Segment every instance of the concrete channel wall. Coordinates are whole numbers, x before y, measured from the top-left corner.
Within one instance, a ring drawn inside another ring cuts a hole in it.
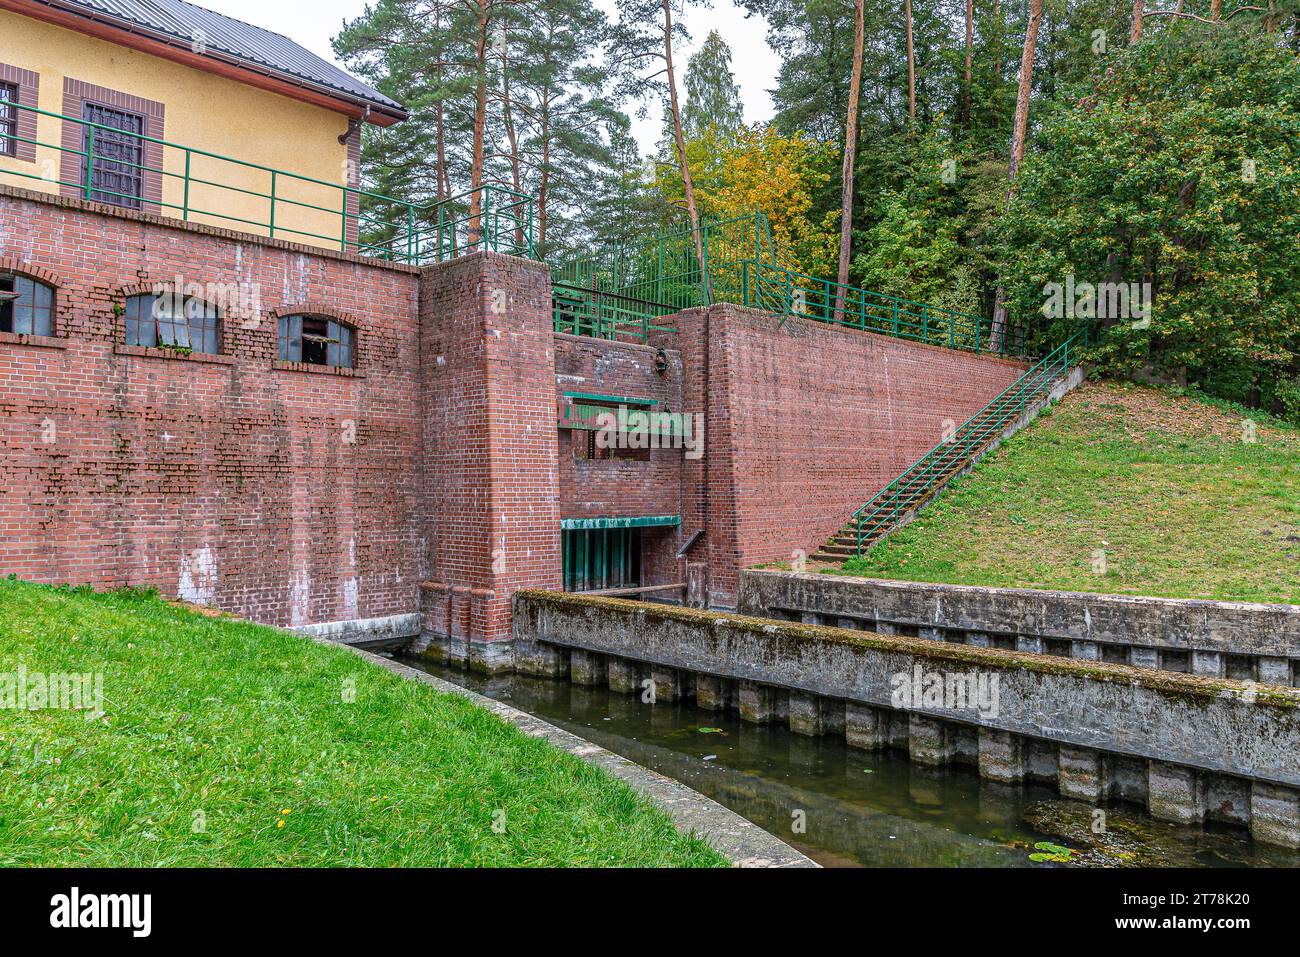
[[[1035,654],[769,620],[693,609],[550,592],[522,591],[514,599],[515,664],[519,670],[664,699],[691,697],[704,709],[736,709],[745,721],[785,721],[798,734],[842,733],[851,747],[907,749],[913,762],[931,765],[970,763],[986,778],[1003,782],[1035,780],[1055,785],[1063,795],[1096,803],[1117,799],[1144,803],[1156,818],[1190,824],[1208,820],[1247,825],[1258,841],[1300,848],[1300,690]]]
[[[834,575],[751,570],[742,573],[740,611],[750,615],[1015,650],[1286,686],[1300,686],[1300,606],[1162,598],[892,581]]]

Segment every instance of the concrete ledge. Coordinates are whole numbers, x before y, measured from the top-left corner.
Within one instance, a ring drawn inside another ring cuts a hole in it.
[[[403,678],[429,685],[444,693],[458,695],[491,712],[530,736],[544,738],[554,746],[595,766],[620,779],[648,798],[669,815],[682,833],[700,836],[738,867],[785,868],[814,868],[820,865],[741,816],[679,782],[650,770],[525,712],[394,661],[348,645],[358,656]],[[329,642],[327,638],[309,635],[314,641]]]
[[[317,256],[415,275],[420,272],[420,267],[392,261],[367,257],[334,249],[280,239],[235,229],[176,219],[155,214],[102,203],[4,184],[0,184],[0,197],[22,200],[161,227],[244,243],[253,243],[290,252]]]
[[[293,632],[337,643],[355,644],[416,638],[420,634],[421,622],[419,613],[411,613],[378,618],[362,619],[299,626],[289,629]]]
[[[644,661],[657,665],[834,698],[861,705],[897,709],[896,677],[917,671],[997,678],[998,704],[994,714],[911,703],[908,712],[1078,747],[1129,755],[1294,787],[1300,785],[1300,691],[1119,665],[865,633],[832,627],[782,623],[717,612],[524,590],[515,595],[514,622],[516,644],[542,643]]]
[[[777,609],[896,624],[1093,643],[1110,643],[1214,654],[1231,654],[1300,658],[1300,605],[1264,604],[910,582],[821,574],[799,574],[770,570],[745,570],[741,576],[740,610],[749,614],[769,615]]]

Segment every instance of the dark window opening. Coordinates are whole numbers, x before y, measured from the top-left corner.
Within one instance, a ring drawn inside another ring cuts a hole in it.
[[[125,307],[125,344],[131,346],[164,347],[206,354],[218,354],[220,350],[220,317],[216,307],[202,300],[173,293],[166,293],[159,295],[141,295],[128,298]]]
[[[634,439],[639,442],[641,438],[628,433],[614,433],[613,443],[600,441],[601,431],[597,429],[572,429],[572,442],[573,458],[580,460],[598,460],[621,459],[639,461],[650,461],[650,448],[630,448]],[[617,416],[620,407],[609,403],[584,401],[581,406],[584,411],[590,414],[608,413]],[[629,411],[641,412],[649,410],[636,405]]]
[[[17,85],[9,83],[0,83],[0,156],[8,156],[12,157],[17,155],[18,111],[19,94]]]
[[[0,274],[0,332],[34,335],[51,336],[53,332],[54,288],[24,276],[9,274]]]
[[[562,535],[562,550],[564,590],[574,592],[641,586],[641,529],[591,529],[587,530],[563,530]]]
[[[95,201],[136,209],[141,209],[143,197],[143,152],[144,117],[91,103],[84,103],[83,118],[89,125],[83,126],[83,182],[90,186],[88,198]]]
[[[597,438],[597,432],[588,430],[573,430],[573,450],[575,459],[588,460],[607,459],[611,457],[611,449],[598,447]]]
[[[298,362],[340,368],[353,368],[355,330],[331,318],[308,315],[292,315],[279,317],[279,357],[281,361]]]

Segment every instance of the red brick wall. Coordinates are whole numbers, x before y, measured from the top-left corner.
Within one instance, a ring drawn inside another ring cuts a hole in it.
[[[775,560],[789,560],[797,549],[809,554],[844,523],[855,510],[944,437],[945,422],[960,425],[1015,381],[1025,371],[1025,365],[799,319],[785,320],[752,310],[719,304],[710,310],[711,365],[705,446],[708,480],[709,541],[694,551],[708,550],[710,600],[722,606],[735,605],[738,568]],[[703,392],[701,343],[706,310],[684,312],[678,320],[688,372],[688,407],[697,408]],[[706,491],[695,482],[693,522],[698,523]]]
[[[3,338],[0,349],[0,572],[38,581],[88,583],[97,587],[154,586],[168,596],[183,594],[257,620],[282,626],[414,612],[422,567],[417,524],[420,410],[416,273],[204,227],[165,225],[145,215],[95,212],[96,207],[58,198],[35,201],[7,188],[0,193],[0,267],[37,273],[58,286],[53,340]],[[146,290],[179,275],[187,282],[237,283],[260,297],[261,313],[224,321],[222,356],[163,358],[157,350],[125,349],[115,305],[129,288]],[[269,314],[311,303],[334,310],[357,327],[355,376],[277,369],[277,329]]]
[[[651,449],[637,456],[619,455],[606,459],[577,459],[573,454],[572,441],[585,441],[585,431],[561,430],[559,464],[560,518],[637,517],[681,514],[683,450],[677,449]],[[556,403],[570,392],[616,396],[657,401],[656,411],[682,411],[682,359],[676,348],[662,349],[663,372],[657,370],[661,350],[654,346],[609,341],[557,333],[555,340]],[[682,581],[681,563],[674,556],[680,544],[680,527],[647,528],[642,534],[643,584],[668,584]]]
[[[153,217],[0,187],[0,268],[29,272],[58,287],[55,337],[0,337],[0,572],[40,581],[157,586],[263,622],[304,624],[424,611],[425,628],[481,666],[498,667],[507,657],[510,595],[520,587],[560,587],[560,518],[681,514],[683,527],[645,532],[648,582],[684,581],[689,574],[674,554],[709,518],[709,536],[688,557],[709,566],[708,592],[716,605],[734,604],[737,568],[813,550],[889,480],[942,438],[945,422],[962,423],[1021,374],[1018,364],[726,306],[683,313],[657,370],[657,348],[555,335],[551,329],[549,276],[544,265],[484,252],[417,272],[208,227],[164,223]],[[567,391],[657,399],[662,410],[708,413],[703,462],[677,450],[652,451],[644,458],[577,461],[556,422],[557,398]],[[186,282],[235,284],[261,299],[254,315],[226,318],[222,356],[182,358],[124,346],[115,303],[179,276]],[[295,310],[332,312],[358,328],[355,373],[309,371],[277,362],[275,314]],[[710,361],[705,403],[705,320]]]
[[[510,637],[510,596],[518,587],[561,587],[554,354],[549,273],[544,265],[493,253],[477,253],[426,270],[421,289],[422,362],[424,491],[430,585],[421,603],[427,632],[450,638],[452,656],[468,655],[472,664],[492,669],[503,663],[490,645]]]

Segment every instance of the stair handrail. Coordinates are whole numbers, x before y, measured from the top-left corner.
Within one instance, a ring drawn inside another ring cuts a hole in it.
[[[899,492],[925,469],[932,489],[935,462],[941,452],[947,453],[963,447],[957,438],[973,431],[973,424],[1009,396],[1019,392],[1017,414],[1023,413],[1027,404],[1028,386],[1031,381],[1046,384],[1055,377],[1049,374],[1059,365],[1062,371],[1068,371],[1070,347],[1084,333],[1076,332],[1020,377],[1010,386],[963,423],[950,438],[940,442],[853,513],[850,522],[856,525],[858,557],[862,554],[864,522],[873,518],[883,507],[888,508],[888,498],[894,498],[893,511],[895,521],[899,517],[897,499]],[[995,424],[1004,422],[1013,406],[1009,406]],[[963,446],[969,450],[977,447],[973,442]],[[1046,390],[1040,385],[1035,390],[1035,394]],[[875,505],[869,515],[863,514]]]

